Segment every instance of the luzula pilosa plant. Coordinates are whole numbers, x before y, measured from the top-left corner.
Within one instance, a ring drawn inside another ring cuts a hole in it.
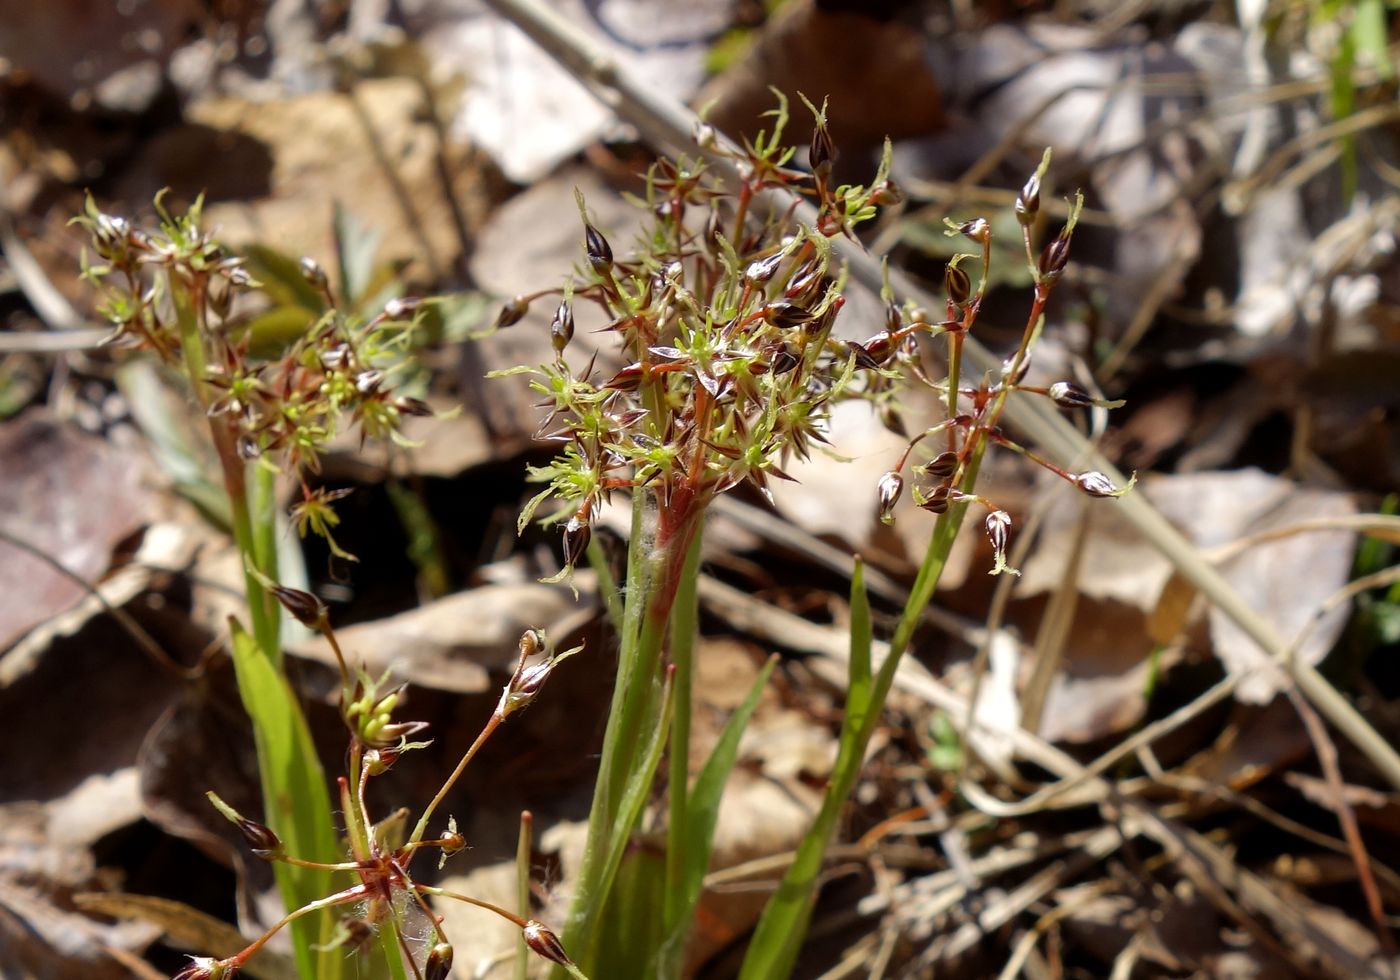
[[[931,321],[927,310],[898,306],[886,292],[886,320],[862,341],[837,340],[832,329],[844,305],[845,274],[832,257],[830,238],[852,232],[900,194],[889,178],[888,146],[872,185],[830,187],[834,150],[823,110],[816,110],[806,172],[789,167],[794,150],[780,141],[787,114],[783,101],[770,138],[761,132],[736,161],[742,178],[736,195],[701,162],[661,160],[648,172],[645,204],[652,216],[632,259],[620,262],[578,198],[584,233],[584,266],[563,288],[512,299],[497,317],[496,328],[513,327],[542,296],[561,296],[550,323],[555,361],[498,373],[533,373],[547,413],[535,437],[564,444],[553,463],[532,470],[531,479],[549,484],[519,515],[522,529],[547,499],[563,505],[545,521],[561,524],[565,566],[572,567],[584,555],[598,508],[616,491],[642,491],[655,509],[652,548],[683,553],[698,518],[712,497],[747,481],[770,499],[768,481],[793,479],[781,468],[794,456],[804,459],[823,445],[831,408],[840,399],[867,398],[895,432],[906,430],[896,410],[897,382],[914,378],[941,393],[948,417],[918,434],[875,491],[880,518],[888,522],[905,487],[903,472],[916,448],[945,435],[947,448],[912,470],[930,482],[913,490],[917,505],[937,515],[959,500],[975,499],[991,511],[1000,572],[1008,516],[988,501],[956,491],[970,449],[983,436],[1029,457],[1096,497],[1126,493],[1099,473],[1070,474],[1006,438],[998,429],[1000,400],[1011,389],[1046,396],[1063,408],[1116,407],[1069,380],[1042,387],[1024,385],[1030,349],[1048,294],[1063,273],[1081,204],[1076,202],[1063,229],[1036,257],[1030,240],[1049,154],[1018,196],[1016,207],[1036,281],[1036,300],[1027,335],[998,378],[983,378],[975,387],[959,383],[961,338],[974,326],[987,286],[992,230],[983,218],[948,227],[979,245],[979,254],[957,254],[945,268],[945,318]],[[566,354],[575,333],[574,304],[582,299],[600,306],[628,365],[606,378],[595,373],[595,358],[571,364]],[[765,200],[756,215],[754,203],[775,186],[813,198],[819,207],[815,228],[795,223],[792,210]],[[934,381],[924,364],[919,337],[948,337],[950,374]],[[975,290],[962,264],[980,259],[983,273]]]
[[[949,228],[979,247],[947,263],[943,317],[895,301],[886,288],[884,321],[838,339],[833,329],[844,308],[845,273],[831,245],[899,196],[889,177],[888,145],[872,184],[832,186],[834,151],[824,112],[807,103],[815,118],[805,172],[792,166],[793,151],[781,142],[787,104],[780,101],[771,133],[732,148],[701,128],[698,145],[733,165],[737,186],[703,160],[660,160],[646,174],[646,220],[636,248],[621,258],[578,200],[583,227],[583,262],[559,289],[517,297],[502,309],[496,328],[518,324],[535,301],[558,297],[549,328],[555,357],[548,363],[501,373],[530,373],[546,414],[536,436],[563,444],[552,464],[531,470],[532,479],[548,484],[520,514],[521,528],[547,500],[555,505],[544,521],[562,526],[564,575],[586,555],[597,511],[618,491],[632,495],[633,515],[618,678],[591,815],[589,844],[577,880],[566,940],[586,965],[602,909],[661,752],[648,749],[673,713],[668,848],[675,848],[686,797],[688,639],[676,631],[677,596],[694,572],[694,546],[706,507],[716,495],[747,482],[766,496],[772,479],[788,479],[788,461],[821,450],[832,406],[843,399],[866,398],[895,431],[905,432],[896,406],[900,383],[911,380],[937,390],[947,416],[911,438],[907,450],[874,490],[874,505],[887,522],[904,490],[906,467],[919,479],[912,492],[916,505],[939,516],[977,502],[988,508],[984,526],[995,550],[994,574],[1005,570],[1009,515],[971,489],[988,443],[1019,451],[1095,496],[1125,493],[1100,473],[1069,474],[1008,439],[999,424],[1006,397],[1013,390],[1047,396],[1066,408],[1105,404],[1071,381],[1042,388],[1023,384],[1047,299],[1065,269],[1081,203],[1075,201],[1063,229],[1037,254],[1032,243],[1048,156],[1018,196],[1017,208],[1036,291],[1024,338],[998,375],[964,385],[960,375],[962,340],[975,323],[988,285],[991,226],[982,218]],[[622,355],[622,370],[598,372],[595,357],[571,356],[577,303],[596,304]],[[947,369],[940,378],[926,365],[932,337],[947,341]],[[811,226],[795,221],[795,195],[814,201],[818,216]],[[964,266],[981,261],[976,287]],[[929,453],[925,463],[910,465],[916,451]]]
[[[412,366],[407,354],[419,300],[401,297],[365,321],[339,312],[324,272],[312,260],[302,260],[301,274],[324,299],[326,312],[272,356],[257,356],[242,293],[256,288],[241,259],[228,253],[201,224],[201,204],[173,216],[157,197],[159,228],[151,233],[99,210],[91,200],[77,222],[88,230],[96,261],[84,254],[84,276],[102,292],[100,312],[113,323],[112,345],[146,348],[186,376],[206,417],[227,492],[229,521],[244,562],[252,634],[233,623],[232,645],[241,694],[255,728],[268,823],[245,818],[211,792],[211,802],[238,828],[256,855],[275,864],[289,913],[245,949],[222,959],[198,957],[178,975],[183,980],[230,978],[281,929],[291,926],[302,976],[325,980],[340,975],[346,950],[378,938],[390,975],[441,980],[450,972],[453,949],[426,897],[462,901],[492,911],[517,925],[528,948],[580,977],[552,931],[542,924],[480,900],[414,881],[410,868],[418,852],[436,849],[444,858],[466,846],[452,819],[438,837],[427,837],[431,818],[481,747],[506,719],[533,701],[556,665],[575,650],[555,655],[533,629],[522,636],[515,670],[481,732],[405,837],[401,815],[375,822],[366,807],[365,784],[384,773],[401,754],[428,743],[409,741],[427,725],[397,719],[404,692],[349,669],[331,628],[326,608],[314,595],[278,584],[273,507],[277,476],[293,476],[299,497],[288,515],[302,535],[312,531],[326,539],[333,553],[348,558],[330,536],[337,520],[332,503],[343,494],[310,485],[322,454],[341,426],[353,423],[367,437],[396,438],[403,417],[428,413],[425,403],[395,392],[392,377]],[[336,655],[342,683],[340,710],[349,738],[346,775],[340,778],[337,822],[303,717],[280,671],[279,605],[303,624],[322,633]],[[419,908],[427,925],[418,937],[406,914]],[[337,825],[341,820],[349,846],[347,862]]]

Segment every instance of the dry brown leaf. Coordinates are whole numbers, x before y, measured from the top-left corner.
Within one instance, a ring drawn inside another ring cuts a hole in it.
[[[37,410],[0,426],[0,527],[38,549],[81,578],[94,583],[108,570],[113,547],[154,516],[155,507],[145,455],[131,448],[121,449],[51,419]],[[22,633],[78,602],[87,593],[81,586],[32,555],[0,539],[0,651],[10,646]]]

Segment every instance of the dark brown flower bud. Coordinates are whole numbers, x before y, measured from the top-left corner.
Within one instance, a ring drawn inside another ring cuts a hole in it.
[[[940,485],[933,490],[918,506],[932,513],[941,515],[947,511],[949,505],[950,487],[946,485]]]
[[[1027,227],[1034,223],[1040,207],[1040,174],[1034,173],[1027,181],[1017,196],[1014,207],[1016,218],[1020,224]]]
[[[327,288],[328,280],[324,269],[312,258],[308,256],[300,258],[299,266],[301,273],[308,283],[318,289],[323,290]]]
[[[904,478],[896,471],[889,471],[882,476],[877,486],[878,494],[878,512],[881,523],[892,524],[894,518],[893,511],[902,494],[904,486]]]
[[[524,296],[516,296],[504,305],[498,315],[494,325],[494,329],[503,329],[519,323],[529,311],[529,303]]]
[[[570,965],[572,962],[566,953],[561,942],[555,933],[537,920],[529,920],[524,927],[522,933],[526,945],[539,956],[551,962],[561,965]]]
[[[446,980],[451,972],[454,955],[453,947],[448,942],[437,942],[431,948],[425,961],[423,975],[425,980]]]
[[[886,305],[886,332],[890,334],[898,333],[903,326],[903,314],[898,304],[891,301]]]
[[[409,296],[391,299],[384,307],[384,312],[387,317],[394,320],[402,319],[417,311],[424,301],[419,297]]]
[[[338,343],[320,353],[319,357],[322,367],[328,371],[336,371],[345,368],[350,362],[353,352],[349,344],[343,343]]]
[[[644,374],[642,364],[634,363],[623,368],[602,386],[606,389],[625,391],[635,391],[640,387]]]
[[[878,366],[885,364],[895,352],[899,342],[890,333],[882,331],[869,339],[861,346],[864,351]]]
[[[591,526],[587,519],[576,514],[571,516],[564,526],[562,538],[565,564],[569,566],[574,566],[584,557],[591,538]]]
[[[1048,395],[1057,405],[1067,408],[1077,408],[1090,407],[1095,403],[1093,398],[1088,391],[1078,384],[1071,381],[1058,381],[1048,387]]]
[[[961,224],[958,229],[961,233],[976,243],[985,247],[989,243],[991,232],[990,226],[986,220],[980,217]]]
[[[749,282],[760,286],[765,285],[772,280],[785,256],[781,251],[771,256],[755,261],[748,266],[745,272],[745,277]]]
[[[410,396],[398,396],[394,401],[394,406],[401,414],[420,417],[429,417],[435,414],[432,407],[426,402],[421,399]]]
[[[276,833],[266,826],[244,816],[220,798],[216,792],[208,791],[205,796],[222,816],[235,826],[255,855],[264,858],[270,858],[280,854],[282,850],[282,844]]]
[[[557,355],[561,355],[573,337],[575,330],[575,322],[570,301],[566,299],[560,303],[550,323],[550,333],[552,345]]]
[[[770,355],[770,369],[774,375],[781,375],[793,371],[800,365],[801,361],[795,349],[789,344],[784,343],[769,349]]]
[[[355,378],[355,385],[358,392],[362,395],[371,395],[377,392],[384,379],[384,372],[376,369],[371,369],[358,373]]]
[[[1004,384],[1013,386],[1019,384],[1028,373],[1032,358],[1031,351],[1027,350],[1021,357],[1018,365],[1014,354],[1003,361],[1000,370]]]
[[[971,292],[971,285],[969,275],[956,265],[949,263],[945,268],[945,290],[950,301],[960,306],[967,302]]]
[[[280,585],[274,585],[270,590],[285,609],[289,612],[300,622],[310,627],[317,628],[325,624],[328,614],[326,605],[317,597],[309,592]]]
[[[1039,259],[1038,268],[1042,281],[1052,283],[1060,278],[1068,262],[1070,252],[1069,239],[1062,236],[1058,236],[1049,243],[1043,249]]]
[[[811,311],[791,303],[782,301],[766,305],[763,309],[763,316],[766,322],[782,329],[792,329],[808,323],[814,319],[814,315]]]
[[[595,272],[601,275],[610,272],[614,259],[612,250],[606,238],[595,228],[590,224],[585,224],[585,246],[587,259],[590,266]]]
[[[924,472],[929,475],[941,479],[950,476],[958,470],[959,458],[957,453],[953,451],[944,451],[935,457],[923,467]]]
[[[836,148],[826,125],[820,121],[814,128],[809,148],[808,159],[813,173],[819,182],[824,183],[829,179],[837,154]]]

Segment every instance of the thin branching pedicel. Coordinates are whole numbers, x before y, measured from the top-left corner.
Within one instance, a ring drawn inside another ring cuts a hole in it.
[[[521,636],[517,664],[487,724],[422,814],[412,833],[405,836],[402,812],[375,822],[365,804],[368,782],[386,773],[402,755],[429,743],[409,740],[427,727],[423,722],[397,719],[395,713],[405,703],[401,686],[384,691],[382,683],[350,671],[320,603],[307,593],[279,586],[276,596],[290,612],[325,635],[336,655],[344,686],[340,712],[350,737],[347,776],[340,778],[340,803],[350,846],[350,860],[331,864],[308,861],[288,852],[271,828],[241,815],[213,792],[207,794],[212,804],[238,829],[253,854],[265,860],[353,874],[359,882],[294,910],[237,954],[220,960],[197,956],[176,980],[213,980],[231,977],[281,929],[303,916],[325,908],[354,907],[354,915],[342,920],[338,943],[353,948],[378,933],[389,957],[403,957],[420,980],[449,976],[454,950],[428,900],[432,897],[463,902],[503,917],[520,929],[523,941],[540,956],[581,978],[555,933],[538,920],[528,919],[492,903],[416,881],[410,868],[419,852],[437,851],[439,870],[449,857],[463,850],[467,843],[451,817],[439,837],[426,836],[435,810],[488,739],[511,716],[532,703],[557,665],[578,649],[552,654],[544,635],[530,629]],[[430,924],[421,968],[409,941],[405,916],[412,907],[421,911]]]

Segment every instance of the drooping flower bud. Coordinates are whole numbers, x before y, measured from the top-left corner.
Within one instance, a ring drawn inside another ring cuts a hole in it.
[[[497,317],[494,325],[494,329],[503,329],[519,323],[529,311],[529,303],[524,296],[517,295],[503,306]]]
[[[1118,487],[1104,473],[1097,471],[1088,471],[1075,477],[1074,482],[1084,492],[1095,497],[1117,497],[1123,495],[1127,489]]]
[[[745,278],[754,285],[763,286],[772,280],[785,256],[784,252],[778,252],[770,256],[753,262],[745,269]]]
[[[936,478],[942,479],[950,476],[957,470],[959,463],[959,455],[953,451],[944,451],[936,456],[927,464],[923,468],[925,473]]]
[[[243,837],[252,852],[260,858],[270,859],[281,854],[283,846],[277,834],[267,826],[244,816],[220,798],[217,793],[210,791],[205,795],[218,812],[232,823]]]
[[[935,488],[918,506],[932,513],[940,515],[946,512],[949,506],[951,489],[946,485],[940,485]]]
[[[775,375],[780,375],[788,373],[796,369],[801,362],[797,353],[790,344],[783,343],[770,349],[770,370]]]
[[[893,523],[894,517],[893,511],[902,494],[904,486],[904,479],[901,474],[896,471],[889,471],[882,476],[877,486],[879,508],[878,512],[881,522],[888,525]]]
[[[986,517],[984,527],[994,550],[994,565],[989,574],[996,575],[1006,572],[1019,576],[1020,572],[1007,564],[1006,553],[1008,530],[1012,522],[1009,514],[1001,510],[993,510]]]
[[[585,249],[588,262],[591,268],[597,273],[602,275],[610,272],[614,261],[612,249],[606,238],[595,228],[590,224],[585,224]]]
[[[1047,283],[1052,283],[1059,279],[1067,265],[1070,252],[1069,239],[1062,235],[1055,238],[1044,247],[1039,259],[1038,268],[1041,280]]]
[[[561,355],[573,337],[575,330],[575,322],[571,303],[566,299],[558,306],[550,324],[550,333],[552,345],[557,355]]]
[[[566,966],[572,963],[557,935],[543,924],[536,920],[529,920],[521,932],[527,946],[538,955],[551,962]]]
[[[304,625],[317,629],[326,622],[328,615],[327,607],[318,597],[309,592],[280,585],[275,585],[270,589],[281,605],[295,618]]]
[[[1040,206],[1040,172],[1035,172],[1027,181],[1017,196],[1014,207],[1015,214],[1018,221],[1022,226],[1029,226],[1035,222]]]
[[[587,518],[574,514],[564,525],[562,538],[565,565],[574,566],[585,556],[586,550],[591,539],[591,526]]]
[[[1088,391],[1078,384],[1071,381],[1058,381],[1049,386],[1048,395],[1057,405],[1067,408],[1091,407],[1095,401]]]
[[[437,942],[430,949],[425,961],[423,975],[425,980],[446,980],[451,972],[454,955],[453,947],[448,942]]]
[[[391,299],[385,306],[383,311],[387,317],[393,320],[400,320],[417,311],[422,306],[423,300],[419,297],[408,296]]]
[[[763,309],[763,316],[766,322],[782,329],[792,329],[810,322],[814,319],[814,314],[809,310],[792,303],[782,301],[766,305]]]
[[[393,403],[395,408],[404,415],[423,417],[428,417],[434,414],[432,407],[426,402],[421,399],[410,396],[397,396]]]
[[[956,265],[950,262],[945,268],[945,290],[950,301],[960,306],[967,302],[971,292],[971,286],[970,279],[966,272]]]
[[[986,220],[979,217],[958,226],[959,232],[978,244],[985,247],[989,243],[991,232],[990,226]]]
[[[327,289],[328,281],[325,271],[316,260],[308,256],[300,258],[299,265],[300,271],[306,281],[317,289],[322,290]]]

